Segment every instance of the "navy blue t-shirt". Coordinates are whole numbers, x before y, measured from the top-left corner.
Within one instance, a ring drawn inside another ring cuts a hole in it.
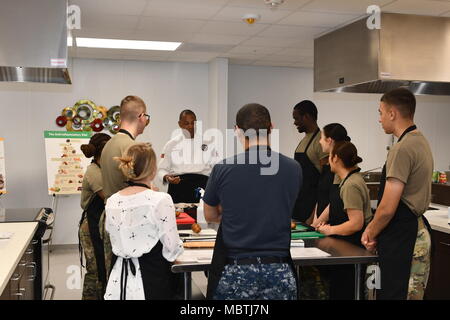
[[[265,146],[254,146],[245,152],[225,160],[215,165],[209,178],[203,199],[205,203],[211,206],[221,205],[223,209],[222,216],[222,230],[224,242],[229,251],[229,256],[286,256],[290,246],[290,225],[293,209],[299,190],[302,179],[302,170],[299,164],[292,159],[271,150]],[[259,249],[268,249],[263,252]]]

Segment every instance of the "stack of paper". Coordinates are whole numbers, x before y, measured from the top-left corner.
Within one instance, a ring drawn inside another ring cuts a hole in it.
[[[183,254],[179,256],[176,260],[181,263],[210,263],[212,259],[213,251],[212,249],[193,249],[191,250],[188,249],[184,250]]]
[[[295,248],[291,248],[291,255],[293,259],[298,258],[308,258],[327,257],[331,255],[317,248],[312,247],[308,248],[297,248],[293,247]]]

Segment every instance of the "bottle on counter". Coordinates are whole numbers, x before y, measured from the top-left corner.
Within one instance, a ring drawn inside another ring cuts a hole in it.
[[[203,207],[204,203],[203,202],[203,198],[204,192],[205,192],[203,188],[198,188],[197,192],[198,191],[200,198],[199,204],[197,210],[197,222],[200,223],[206,223],[205,217],[204,216]]]
[[[439,177],[439,183],[444,184],[448,183],[447,182],[447,176],[445,172],[440,172]]]
[[[439,172],[437,171],[433,171],[432,179],[432,183],[438,183],[439,179]]]

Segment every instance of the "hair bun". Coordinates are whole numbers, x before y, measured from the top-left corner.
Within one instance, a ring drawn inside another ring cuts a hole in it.
[[[80,148],[83,153],[87,159],[93,157],[96,151],[96,149],[94,145],[89,143],[90,144],[82,144]]]
[[[347,135],[344,139],[345,141],[350,142],[351,140],[352,139],[348,136]]]
[[[121,157],[115,157],[114,159],[119,161],[119,170],[120,168],[128,179],[132,179],[136,178],[136,175],[134,171],[134,165],[133,158],[128,156],[125,156]]]
[[[357,156],[354,158],[354,163],[355,165],[360,163],[364,161],[363,160],[361,157]]]

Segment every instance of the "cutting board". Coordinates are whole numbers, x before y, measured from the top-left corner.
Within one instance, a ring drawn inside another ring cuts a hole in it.
[[[291,235],[291,239],[294,240],[300,239],[317,238],[322,238],[326,237],[326,236],[319,232],[315,231],[307,231],[309,232],[305,232],[293,233]],[[295,230],[305,230],[308,228],[306,227],[301,225],[297,225]]]
[[[191,224],[195,223],[195,220],[186,213],[182,212],[177,218],[176,216],[176,223],[179,224]]]
[[[183,244],[184,248],[214,248],[215,242],[216,241],[188,241],[190,242],[186,242]]]
[[[317,238],[322,238],[327,237],[319,232],[313,231],[310,232],[306,232],[296,233],[291,234],[291,239],[294,240],[300,239]]]

